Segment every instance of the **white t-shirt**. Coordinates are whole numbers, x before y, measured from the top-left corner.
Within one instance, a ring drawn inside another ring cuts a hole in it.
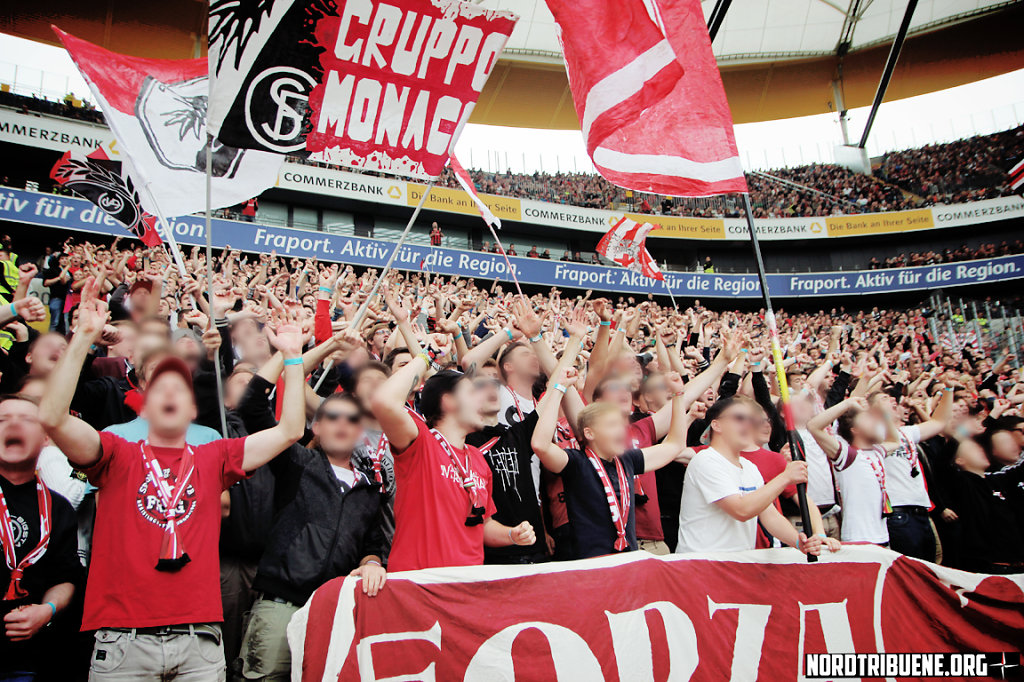
[[[845,542],[862,542],[878,544],[886,544],[889,540],[887,525],[882,515],[883,495],[878,472],[885,472],[885,451],[880,447],[867,450],[855,450],[844,440],[837,436],[840,447],[838,456],[833,463],[840,492],[842,496],[843,515],[841,527],[841,540]]]
[[[500,402],[500,408],[498,416],[499,422],[504,425],[510,426],[521,421],[523,417],[535,411],[536,404],[532,396],[522,396],[506,385],[502,385],[499,390]]]
[[[742,457],[738,466],[714,449],[709,447],[695,454],[686,470],[680,509],[679,536],[676,553],[720,551],[740,551],[754,549],[756,539],[757,517],[741,522],[713,503],[731,495],[750,493],[765,484],[756,466],[750,461]]]
[[[835,503],[835,496],[830,461],[825,453],[807,429],[798,429],[797,431],[803,444],[808,468],[807,496],[818,506],[830,505]]]
[[[342,490],[346,492],[355,486],[357,478],[356,472],[352,469],[343,467],[337,465],[331,464],[332,469],[336,477],[342,484]]]
[[[918,506],[929,510],[932,506],[926,487],[925,479],[919,462],[916,466],[919,475],[912,477],[913,463],[918,461],[917,445],[921,439],[920,428],[916,425],[908,425],[898,428],[902,436],[901,442],[902,446],[884,459],[886,478],[886,487],[892,506]]]

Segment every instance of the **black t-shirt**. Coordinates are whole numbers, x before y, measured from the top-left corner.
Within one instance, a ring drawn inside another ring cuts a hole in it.
[[[51,490],[51,533],[46,552],[36,563],[26,568],[20,585],[30,593],[22,600],[0,601],[0,621],[9,612],[22,605],[42,603],[46,590],[58,584],[68,582],[79,584],[82,573],[77,551],[77,529],[74,511],[66,499]],[[35,480],[16,486],[0,475],[0,484],[11,515],[16,555],[19,561],[37,546],[40,538],[38,503]],[[35,671],[39,666],[49,630],[44,630],[26,642],[11,642],[0,627],[0,674],[15,671]],[[6,591],[11,577],[5,561],[0,560],[0,594]]]
[[[500,564],[503,557],[531,555],[546,552],[546,545],[539,503],[532,471],[533,452],[530,443],[538,415],[535,411],[525,416],[523,421],[507,426],[499,424],[468,435],[466,439],[467,443],[479,448],[497,438],[495,442],[486,449],[481,449],[492,471],[492,499],[496,508],[493,518],[502,524],[513,527],[525,521],[530,522],[536,532],[537,540],[532,546],[485,547],[485,558]]]
[[[560,474],[563,480],[567,510],[576,543],[577,558],[587,558],[615,553],[614,546],[617,536],[608,501],[600,477],[584,452],[567,448],[568,462]],[[644,460],[642,450],[630,449],[619,457],[627,482],[632,482],[634,476],[644,473]],[[628,550],[636,550],[635,513],[636,502],[633,485],[628,485],[630,504],[626,533]],[[620,499],[620,484],[615,463],[601,459],[617,498]]]
[[[48,286],[51,298],[65,298],[68,290],[69,284],[58,280]],[[43,270],[42,275],[43,280],[56,278],[61,273],[62,269],[55,261],[53,264]]]

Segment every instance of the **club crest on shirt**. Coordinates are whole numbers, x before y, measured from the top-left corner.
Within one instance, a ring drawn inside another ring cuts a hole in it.
[[[11,515],[11,528],[13,532],[13,543],[15,548],[21,548],[28,538],[29,528],[27,521],[23,518],[19,516]]]
[[[147,521],[162,528],[165,526],[163,515],[165,511],[150,477],[147,475],[138,489],[136,502],[139,513]],[[195,488],[190,484],[179,502],[176,522],[178,526],[188,521],[196,509],[197,499]],[[176,474],[165,468],[162,473],[172,486],[176,483]]]

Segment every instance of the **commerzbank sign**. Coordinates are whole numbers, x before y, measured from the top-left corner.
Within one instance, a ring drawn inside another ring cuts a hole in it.
[[[1013,196],[954,205],[943,205],[905,211],[833,216],[759,219],[755,221],[758,237],[764,240],[799,240],[901,233],[949,227],[965,227],[1024,216],[1024,198]],[[287,190],[402,207],[416,206],[425,190],[424,185],[403,180],[377,177],[332,168],[285,162],[276,185]],[[96,124],[0,108],[0,141],[60,151],[72,150],[87,153],[114,140],[108,128]],[[603,233],[624,213],[483,193],[482,198],[496,216],[504,220],[556,228]],[[680,216],[657,216],[626,213],[633,219],[657,223],[652,237],[707,240],[747,240],[749,236],[746,220],[735,218],[703,218]],[[444,187],[433,187],[424,206],[428,210],[474,215],[478,211],[464,191]]]

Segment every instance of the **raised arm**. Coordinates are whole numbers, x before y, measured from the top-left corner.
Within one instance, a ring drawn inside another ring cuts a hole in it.
[[[557,360],[548,343],[544,338],[542,327],[542,320],[525,297],[519,296],[512,303],[513,323],[516,329],[520,331],[530,344],[537,356],[541,369],[546,375],[550,375],[554,370],[557,364]]]
[[[929,419],[919,425],[920,437],[922,441],[932,438],[940,434],[944,430],[952,415],[954,392],[951,387],[945,387],[942,391],[942,395],[938,404]]]
[[[469,350],[460,361],[461,367],[469,376],[473,376],[477,370],[486,360],[490,358],[505,344],[516,340],[520,335],[511,329],[506,328],[495,333]]]
[[[556,474],[560,473],[568,463],[568,455],[553,442],[558,416],[559,405],[564,394],[571,386],[575,386],[578,377],[575,368],[558,366],[549,380],[547,388],[537,407],[538,418],[531,439],[531,447],[546,469]]]
[[[685,392],[685,386],[680,375],[675,372],[670,372],[665,375],[665,379],[672,397],[670,401],[671,415],[670,429],[662,442],[643,449],[645,472],[657,470],[672,461],[680,458],[686,446],[687,431],[691,422],[688,413],[689,405],[686,401]]]
[[[303,437],[305,427],[304,376],[302,361],[302,330],[297,311],[293,308],[279,316],[275,330],[268,324],[266,332],[271,343],[279,352],[283,359],[285,380],[281,419],[277,425],[248,436],[245,440],[244,447],[243,469],[248,472],[261,467]]]
[[[414,419],[406,409],[406,401],[410,393],[416,389],[430,370],[429,359],[422,353],[415,356],[410,362],[390,376],[386,381],[377,388],[371,400],[370,409],[380,424],[393,449],[398,452],[406,450],[418,435],[418,429]]]
[[[826,431],[827,427],[843,414],[853,408],[867,409],[867,402],[862,398],[849,398],[823,411],[811,418],[806,425],[809,432],[830,459],[836,459],[840,451],[840,444],[837,438]]]
[[[69,411],[80,376],[83,364],[91,347],[101,335],[108,317],[106,303],[98,299],[98,282],[90,276],[83,287],[76,332],[48,379],[47,386],[40,403],[40,419],[49,437],[74,466],[87,467],[99,461],[101,453],[101,444],[98,432],[88,423],[71,415]]]

